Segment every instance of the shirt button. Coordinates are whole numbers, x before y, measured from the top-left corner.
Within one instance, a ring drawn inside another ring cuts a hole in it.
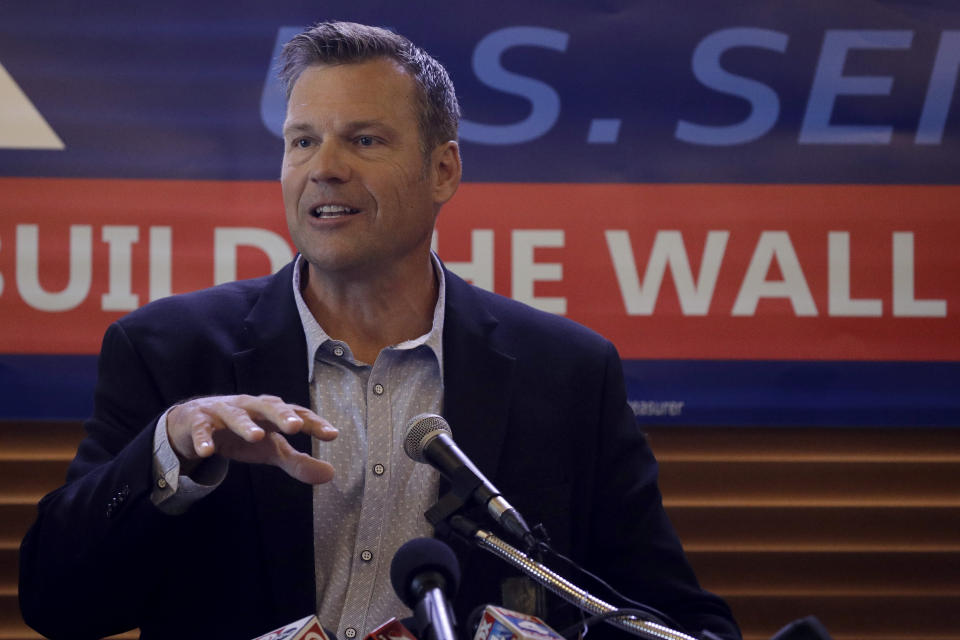
[[[361,559],[365,562],[369,562],[373,559],[373,555],[371,551],[369,550],[363,550],[360,555]]]
[[[374,392],[378,396],[383,394],[384,392],[384,387],[382,384],[378,383],[376,384],[375,384],[373,388]]]
[[[378,463],[373,466],[373,473],[378,476],[382,476],[385,472],[385,468],[383,464]]]
[[[164,478],[159,478],[157,482],[157,484],[158,488],[163,489],[167,488],[167,483]]]
[[[338,345],[338,346],[334,347],[333,351],[334,355],[338,357],[342,357],[343,356],[345,352],[343,348],[344,347]]]
[[[345,630],[344,634],[347,638],[352,639],[356,637],[357,635],[357,631],[354,627],[349,627]]]

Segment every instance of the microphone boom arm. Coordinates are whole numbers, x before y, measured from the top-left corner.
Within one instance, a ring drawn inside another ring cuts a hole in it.
[[[616,612],[617,608],[583,590],[488,531],[481,529],[463,516],[454,516],[450,521],[451,527],[459,534],[479,547],[497,556],[566,601],[594,615]],[[605,619],[604,621],[638,636],[652,640],[696,640],[693,637],[659,624],[625,615]]]

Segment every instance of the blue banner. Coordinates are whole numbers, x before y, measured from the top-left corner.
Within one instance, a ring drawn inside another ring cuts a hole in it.
[[[437,57],[451,72],[463,110],[460,138],[466,182],[440,217],[436,250],[451,268],[483,287],[582,322],[613,339],[624,358],[630,403],[641,422],[654,424],[960,426],[960,141],[960,7],[955,2],[855,0],[831,4],[745,0],[733,2],[489,2],[476,6],[424,1],[415,8],[393,2],[143,3],[54,1],[0,4],[0,418],[81,418],[89,414],[98,341],[108,323],[151,299],[273,271],[290,257],[278,185],[285,100],[274,69],[279,48],[294,34],[320,19],[350,20],[396,29]]]
[[[461,131],[468,180],[482,182],[662,182],[956,184],[960,171],[956,142],[960,120],[955,98],[960,52],[960,11],[948,0],[919,3],[860,0],[828,5],[762,0],[716,3],[702,2],[493,2],[475,6],[423,1],[415,12],[391,2],[247,3],[167,1],[163,3],[61,2],[5,3],[0,10],[0,62],[63,142],[64,150],[23,152],[0,148],[0,173],[18,176],[273,180],[278,173],[283,105],[271,63],[281,41],[319,19],[333,17],[386,26],[406,35],[444,62],[455,80],[465,116]]]

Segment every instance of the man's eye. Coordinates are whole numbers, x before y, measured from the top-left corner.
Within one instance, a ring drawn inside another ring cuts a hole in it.
[[[306,138],[299,138],[294,141],[294,146],[298,148],[307,148],[311,145],[311,141]]]
[[[364,135],[357,138],[357,143],[361,146],[371,146],[376,142],[373,136]]]

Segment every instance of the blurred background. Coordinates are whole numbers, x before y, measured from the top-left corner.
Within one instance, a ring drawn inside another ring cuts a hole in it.
[[[18,617],[16,552],[41,496],[61,484],[90,410],[100,338],[110,322],[155,298],[273,272],[292,258],[278,186],[284,99],[275,77],[274,56],[289,37],[320,19],[352,20],[396,29],[446,65],[459,91],[465,184],[440,214],[434,247],[449,267],[476,284],[588,325],[614,340],[624,360],[630,403],[660,460],[664,500],[703,584],[728,599],[748,639],[761,640],[793,619],[814,613],[837,639],[960,639],[960,143],[960,9],[954,2],[857,0],[820,7],[808,2],[730,1],[488,2],[474,8],[438,2],[193,2],[171,0],[161,4],[56,1],[0,4],[0,640],[35,638]]]

